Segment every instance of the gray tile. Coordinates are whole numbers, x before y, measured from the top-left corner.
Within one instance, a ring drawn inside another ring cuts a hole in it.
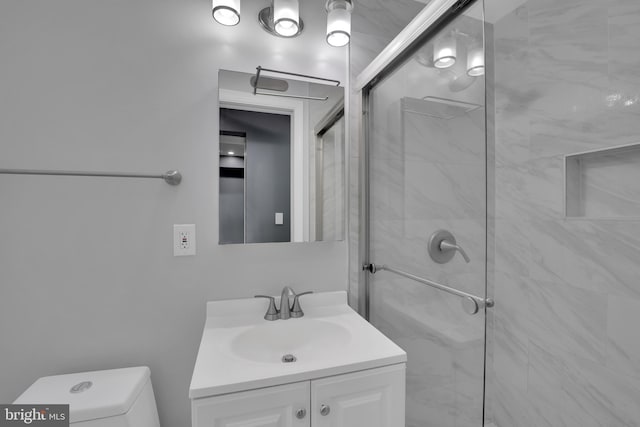
[[[531,310],[531,328],[528,334],[538,342],[599,363],[604,363],[606,352],[606,307],[603,303],[603,295],[564,284],[550,282],[534,281],[528,288],[528,294]]]
[[[640,328],[636,327],[640,324],[640,299],[615,296],[609,296],[608,301],[607,334],[608,338],[607,355],[606,365],[609,369],[627,377],[629,382],[631,381],[640,387]]]

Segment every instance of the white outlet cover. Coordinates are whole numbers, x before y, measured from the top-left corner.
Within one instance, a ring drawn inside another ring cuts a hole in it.
[[[173,229],[173,240],[174,256],[191,256],[196,254],[196,237],[195,224],[174,224]]]

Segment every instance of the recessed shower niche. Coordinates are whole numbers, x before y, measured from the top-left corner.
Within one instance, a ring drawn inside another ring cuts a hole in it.
[[[640,142],[629,145],[621,146],[573,154],[565,156],[565,212],[567,218],[616,219],[640,219]]]

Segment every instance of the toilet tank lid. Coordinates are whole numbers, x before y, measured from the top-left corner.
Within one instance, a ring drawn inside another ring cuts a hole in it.
[[[72,423],[122,415],[128,412],[150,378],[150,371],[148,367],[132,367],[127,368],[79,373],[42,377],[35,381],[14,403],[19,404],[70,404],[70,422]]]

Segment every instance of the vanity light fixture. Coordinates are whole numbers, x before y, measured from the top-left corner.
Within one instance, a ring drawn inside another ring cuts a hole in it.
[[[434,45],[434,53],[433,62],[435,67],[441,69],[452,67],[456,63],[457,47],[457,42],[453,33],[450,33],[435,40]]]
[[[299,14],[299,7],[298,0],[273,0],[273,16],[275,33],[283,37],[292,37],[298,35],[300,31],[299,24],[300,19]]]
[[[226,26],[234,26],[238,24],[240,20],[240,0],[212,0],[212,14],[214,19],[219,23]]]
[[[260,11],[258,15],[258,20],[264,30],[275,36],[289,38],[298,36],[304,30],[304,24],[299,15],[299,5],[298,0],[273,0],[271,6],[265,8]]]
[[[476,48],[469,49],[467,59],[467,74],[472,77],[476,77],[484,75],[485,71],[484,54],[482,47],[474,47]]]
[[[327,11],[327,34],[326,39],[328,44],[335,47],[341,47],[346,45],[350,42],[351,26],[351,13],[353,9],[353,4],[351,0],[327,0],[325,7]]]
[[[275,36],[286,38],[296,37],[303,32],[304,24],[299,13],[299,0],[271,0],[271,5],[261,10],[258,14],[258,20],[264,30]],[[335,47],[345,46],[350,42],[351,28],[351,16],[354,5],[352,0],[326,0],[325,7],[327,14],[327,28],[326,39],[328,44]],[[237,25],[240,21],[240,0],[212,0],[212,14],[214,19],[222,25],[231,26]]]

